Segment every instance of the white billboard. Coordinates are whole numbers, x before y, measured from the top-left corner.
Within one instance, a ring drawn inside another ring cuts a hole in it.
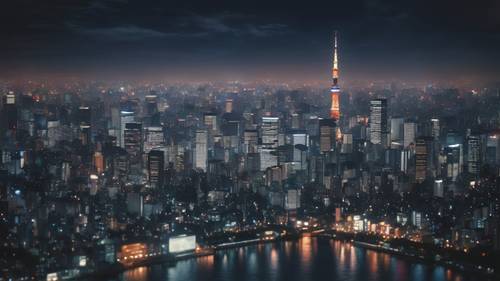
[[[182,252],[195,250],[196,246],[196,236],[194,235],[183,235],[179,236],[169,237],[168,249],[169,247],[169,253],[178,253]]]

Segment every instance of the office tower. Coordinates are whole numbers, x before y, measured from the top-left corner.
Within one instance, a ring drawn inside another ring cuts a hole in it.
[[[162,187],[164,178],[164,152],[160,150],[151,150],[148,154],[148,163],[147,167],[148,171],[148,180],[151,187]]]
[[[480,167],[481,145],[481,141],[479,137],[479,136],[472,135],[468,137],[467,144],[467,172],[473,175],[478,175],[480,171]]]
[[[343,135],[342,147],[341,152],[344,153],[352,153],[353,151],[353,137],[352,133],[347,133]]]
[[[414,226],[418,228],[421,228],[422,226],[422,212],[412,211],[411,216],[411,221]]]
[[[149,117],[150,116],[158,112],[158,99],[156,95],[147,95],[148,96],[145,96],[146,109],[146,113]]]
[[[428,170],[431,164],[431,158],[430,158],[432,150],[432,138],[424,137],[420,137],[416,139],[415,150],[415,179],[417,183],[421,183],[427,178],[428,174]]]
[[[80,135],[79,137],[82,144],[83,145],[89,145],[91,141],[91,133],[92,135],[91,126],[91,111],[90,107],[86,106],[80,106],[78,110],[78,119],[77,121],[80,131],[79,130]]]
[[[431,121],[431,136],[436,140],[438,140],[440,136],[440,123],[439,119],[435,118],[432,118]]]
[[[225,105],[225,112],[228,113],[232,113],[233,109],[233,99],[229,99],[231,98],[227,99],[226,98]]]
[[[411,121],[406,121],[403,126],[404,126],[404,139],[403,146],[406,148],[410,146],[410,144],[415,144],[416,130],[416,123]]]
[[[291,118],[291,128],[294,129],[298,129],[302,127],[301,124],[301,114],[296,113],[292,113]]]
[[[462,152],[463,153],[461,144],[451,144],[444,148],[444,152],[446,157],[446,162],[445,166],[446,170],[445,172],[448,179],[452,181],[456,181],[458,175],[462,172],[463,158]]]
[[[487,136],[486,145],[485,157],[484,161],[490,165],[495,165],[500,164],[500,134],[498,133],[492,133]]]
[[[134,112],[128,111],[121,111],[120,114],[120,131],[118,141],[118,145],[123,148],[125,148],[124,134],[125,128],[127,123],[131,123],[134,122],[135,118],[134,116]]]
[[[279,118],[277,117],[262,117],[261,133],[262,143],[262,147],[265,148],[271,149],[272,148],[277,148],[278,146],[278,142],[279,122]]]
[[[319,130],[320,140],[319,138],[320,151],[323,153],[327,153],[334,150],[335,149],[336,129],[336,125],[333,119],[321,119],[319,123]]]
[[[129,173],[129,166],[130,162],[128,158],[127,152],[123,148],[119,147],[114,151],[113,159],[112,157],[113,173],[113,177],[114,177],[122,181],[127,178],[127,177]]]
[[[3,118],[5,126],[8,130],[15,131],[17,128],[17,118],[18,112],[16,104],[16,97],[13,93],[9,93],[4,96],[3,105],[3,113],[4,117]]]
[[[142,132],[142,124],[137,122],[130,123],[126,123],[124,133],[124,147],[128,154],[130,160],[130,164],[133,165],[141,164],[142,160],[143,143],[142,140],[143,133]]]
[[[92,116],[91,112],[90,107],[86,106],[80,106],[78,109],[78,118],[77,122],[80,127],[80,142],[84,145],[89,145],[91,141],[92,137],[92,131],[91,122]]]
[[[80,106],[78,110],[78,125],[86,125],[90,126],[91,124],[91,111],[90,107],[86,106]]]
[[[207,168],[208,146],[208,134],[206,130],[198,130],[196,131],[195,142],[195,158],[194,160],[195,168],[200,169],[206,172]]]
[[[148,153],[153,149],[163,147],[165,144],[163,129],[162,127],[146,127],[144,131],[145,135],[144,149],[144,153]]]
[[[292,134],[293,156],[293,162],[297,163],[299,169],[305,169],[306,167],[306,163],[307,157],[306,155],[307,149],[309,145],[309,138],[308,134],[300,132],[297,132]]]
[[[330,118],[334,120],[335,121],[339,120],[340,116],[340,107],[339,100],[340,88],[338,84],[339,73],[338,64],[338,60],[337,47],[338,49],[337,40],[337,32],[335,32],[334,39],[334,52],[333,56],[332,79],[332,86],[330,90],[331,94],[331,101]]]
[[[205,126],[208,130],[211,135],[215,135],[218,134],[219,130],[219,126],[216,113],[205,113],[203,117],[203,121]]]
[[[370,102],[370,139],[371,143],[375,144],[379,144],[386,145],[387,143],[387,134],[388,130],[387,121],[387,100],[381,98],[379,99],[375,99]]]
[[[398,117],[394,118],[391,118],[390,123],[390,128],[391,142],[395,142],[402,143],[403,141],[404,133],[404,118]]]
[[[258,143],[258,131],[256,130],[245,130],[243,134],[243,153],[247,154],[250,153],[256,153],[258,148],[257,149]]]
[[[312,115],[314,116],[309,116],[309,118],[305,120],[305,128],[310,137],[318,137],[319,135],[320,130],[319,129],[320,118],[318,116]]]

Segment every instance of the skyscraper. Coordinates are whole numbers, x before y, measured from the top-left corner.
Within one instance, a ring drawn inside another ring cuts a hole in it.
[[[381,144],[386,145],[387,141],[388,124],[387,123],[387,100],[382,98],[371,100],[370,105],[370,139],[373,144]]]
[[[432,118],[431,121],[431,134],[434,139],[438,140],[440,136],[440,123],[439,119],[435,118]]]
[[[91,111],[90,107],[86,106],[80,106],[78,112],[78,123],[80,130],[80,139],[82,144],[84,145],[88,145],[91,141]]]
[[[334,52],[333,57],[332,80],[332,86],[330,90],[331,94],[331,104],[330,115],[331,119],[335,120],[335,121],[339,120],[340,116],[340,109],[339,98],[340,88],[338,85],[339,72],[338,65],[338,60],[337,47],[338,49],[337,40],[337,32],[335,32],[334,39]]]
[[[134,112],[128,111],[121,111],[120,114],[120,126],[119,145],[120,147],[125,148],[124,134],[126,125],[127,123],[131,123],[134,122],[135,116]]]
[[[268,168],[277,165],[277,158],[275,153],[278,146],[279,126],[279,117],[262,117],[261,134],[261,143],[262,143],[260,151],[260,167],[261,171],[265,171]]]
[[[261,128],[262,144],[263,148],[277,148],[278,144],[279,117],[262,117],[262,124]]]
[[[233,110],[233,99],[229,99],[231,98],[227,99],[226,98],[225,105],[225,112],[227,113],[231,113]]]
[[[152,187],[160,187],[163,185],[164,171],[164,152],[159,150],[151,150],[148,154],[148,176],[149,182]]]
[[[146,126],[145,131],[144,153],[149,153],[151,150],[159,148],[164,146],[165,143],[163,129],[162,127],[147,127]]]
[[[124,147],[129,155],[130,163],[133,164],[141,164],[142,160],[143,143],[142,138],[143,135],[142,130],[142,123],[137,122],[125,123],[124,138]]]
[[[208,134],[206,130],[197,130],[196,132],[195,143],[195,168],[205,171],[207,170],[208,145]]]
[[[18,115],[16,103],[16,97],[13,93],[9,93],[4,96],[3,107],[4,114],[3,118],[5,123],[5,127],[9,130],[15,131],[17,128],[17,119]]]
[[[480,164],[481,146],[481,142],[479,136],[472,135],[468,137],[467,144],[467,169],[470,174],[474,175],[478,175],[480,170]]]
[[[417,123],[410,121],[404,123],[404,142],[403,144],[405,148],[411,145],[411,144],[415,144],[416,128],[416,124]]]
[[[430,158],[432,149],[431,148],[433,139],[429,137],[420,137],[416,139],[415,150],[415,165],[416,169],[415,174],[415,179],[417,183],[423,182],[427,178],[431,160]]]
[[[391,142],[402,142],[403,138],[403,130],[404,118],[400,117],[392,117],[390,121],[390,126]]]
[[[320,145],[320,151],[323,153],[327,153],[334,150],[335,146],[336,130],[335,131],[336,125],[334,121],[330,119],[322,119],[321,121],[320,119],[319,129],[320,141],[319,139]]]

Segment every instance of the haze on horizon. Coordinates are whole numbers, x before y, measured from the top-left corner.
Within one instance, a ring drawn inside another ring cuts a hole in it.
[[[461,80],[496,80],[500,72],[500,2],[491,0],[479,4],[465,0],[423,1],[372,0],[356,1],[314,1],[306,3],[299,1],[256,1],[241,3],[234,1],[167,1],[103,0],[53,1],[49,4],[32,0],[4,1],[0,6],[0,62],[0,78],[21,75],[65,74],[69,75],[123,77],[170,77],[183,80],[232,79],[274,79],[284,81],[329,81],[333,30],[340,30],[340,80],[385,79],[417,80],[421,79],[438,80],[446,79]]]

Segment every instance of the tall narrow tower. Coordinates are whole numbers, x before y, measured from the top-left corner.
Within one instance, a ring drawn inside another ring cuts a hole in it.
[[[334,38],[334,52],[333,57],[332,80],[332,86],[330,91],[331,93],[331,103],[330,116],[332,120],[338,121],[340,117],[340,111],[339,98],[340,88],[338,85],[338,74],[339,76],[338,62],[337,47],[338,49],[337,40],[337,31],[335,31]]]

